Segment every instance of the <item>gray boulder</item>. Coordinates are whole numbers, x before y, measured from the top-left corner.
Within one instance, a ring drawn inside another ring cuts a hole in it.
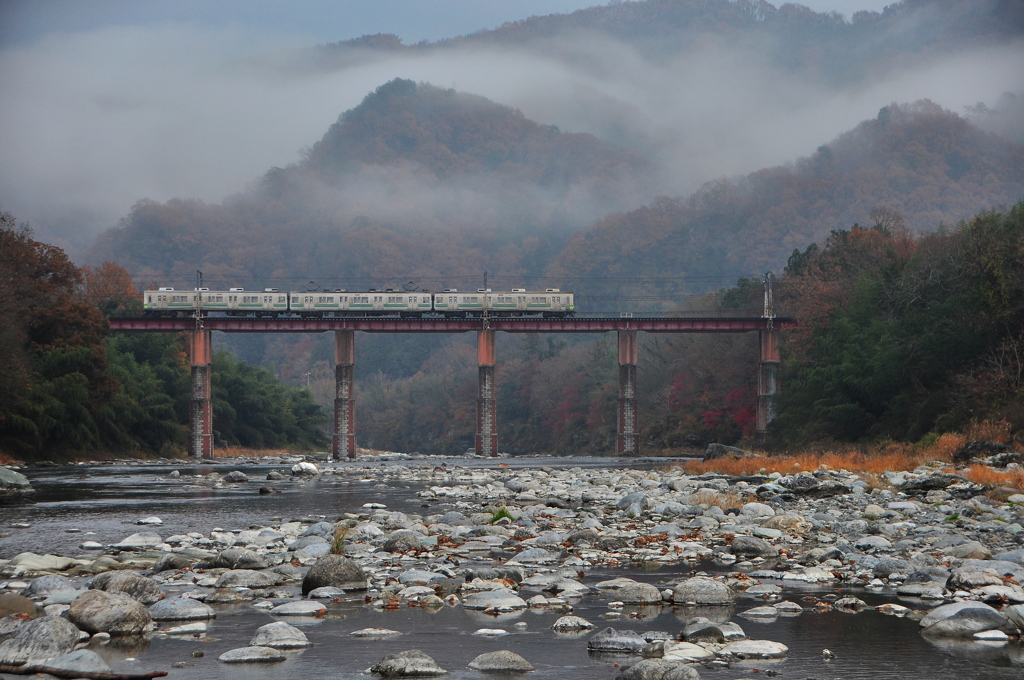
[[[698,642],[725,643],[745,639],[746,635],[740,626],[731,622],[713,622],[705,617],[694,617],[686,622],[680,636],[687,642]]]
[[[307,647],[311,645],[303,632],[295,626],[279,621],[263,625],[257,629],[256,633],[250,642],[250,646],[265,647],[280,649],[293,649]]]
[[[616,680],[700,680],[699,672],[689,664],[678,662],[667,661],[660,659],[646,659],[622,671]]]
[[[219,553],[217,557],[210,561],[210,566],[214,568],[241,569],[247,569],[256,570],[266,568],[268,565],[262,557],[253,551],[243,548],[230,548]]]
[[[242,569],[225,571],[218,579],[215,585],[217,588],[234,587],[257,588],[266,588],[279,584],[283,578],[278,574],[266,571],[258,571]]]
[[[110,667],[100,655],[90,649],[79,649],[52,659],[47,660],[42,664],[48,669],[57,669],[70,672],[81,673],[111,673]]]
[[[618,578],[597,583],[595,587],[599,590],[607,593],[616,600],[629,604],[649,604],[662,602],[661,592],[657,587],[650,584],[642,583],[626,578]]]
[[[738,557],[773,557],[778,555],[778,549],[767,541],[753,536],[740,535],[735,537],[730,547],[732,553]]]
[[[302,591],[303,597],[316,588],[331,586],[347,590],[366,590],[368,586],[366,576],[359,564],[352,560],[341,555],[327,555],[318,559],[305,576],[302,583]]]
[[[146,605],[152,604],[161,599],[162,593],[157,583],[151,579],[142,576],[132,571],[121,571],[107,572],[94,577],[90,583],[90,588],[107,592],[124,594]]]
[[[499,672],[503,673],[514,672],[526,672],[534,670],[532,665],[523,657],[508,650],[500,650],[481,654],[467,665],[471,669],[486,672]]]
[[[121,541],[112,546],[124,550],[144,550],[160,546],[163,542],[162,537],[154,532],[138,532],[127,537]]]
[[[489,591],[484,591],[470,594],[463,601],[463,606],[467,609],[483,610],[492,608],[509,611],[523,609],[527,606],[525,601],[507,589],[499,588]]]
[[[67,619],[80,629],[92,634],[106,632],[113,636],[132,635],[139,635],[150,630],[152,626],[152,619],[146,607],[127,595],[96,590],[89,590],[77,598],[71,605],[67,612]]]
[[[149,609],[151,619],[162,621],[202,620],[216,618],[216,612],[210,607],[202,602],[187,597],[177,597],[156,602]]]
[[[387,678],[395,677],[438,676],[448,672],[439,667],[433,659],[422,651],[415,648],[415,650],[409,650],[386,656],[370,668],[370,672]]]
[[[681,582],[673,588],[673,601],[677,604],[693,603],[699,605],[727,605],[735,603],[735,595],[732,589],[724,583],[708,577],[692,577]]]
[[[943,605],[929,612],[919,623],[922,633],[937,636],[962,637],[971,637],[975,633],[987,630],[1008,628],[1008,622],[998,611],[980,602],[964,601]]]
[[[1024,604],[1017,604],[1005,608],[1002,613],[1010,625],[1014,627],[1019,631],[1024,632]]]
[[[223,481],[231,483],[241,483],[248,482],[249,480],[248,476],[244,473],[238,470],[236,470],[229,473],[223,477]]]
[[[44,599],[57,592],[61,592],[70,590],[74,590],[76,586],[67,578],[63,576],[55,574],[49,574],[37,578],[30,582],[20,593],[24,597],[36,599]]]
[[[171,570],[189,570],[196,561],[177,553],[166,553],[157,560],[153,567],[153,573],[155,574]]]
[[[925,494],[929,491],[947,489],[950,485],[965,483],[969,480],[961,476],[949,473],[933,473],[933,474],[914,479],[910,479],[896,486],[898,490],[909,495],[921,494]]]
[[[0,466],[0,490],[7,491],[27,491],[31,490],[31,486],[27,477],[20,473],[4,466]]]
[[[644,638],[632,630],[619,631],[611,627],[607,627],[590,638],[588,642],[588,650],[600,652],[629,653],[640,653],[648,643]]]
[[[739,448],[728,446],[718,443],[712,443],[707,446],[702,460],[707,461],[725,458],[733,458],[737,459],[746,457],[750,455],[748,451]]]
[[[221,654],[218,658],[219,661],[225,663],[262,663],[283,661],[287,658],[285,654],[275,649],[267,647],[249,646],[250,647],[237,648]]]
[[[12,636],[0,644],[0,665],[20,665],[31,662],[58,657],[73,651],[80,638],[80,632],[72,623],[62,617],[47,616],[22,624]]]
[[[301,550],[309,546],[319,544],[329,544],[325,537],[318,535],[312,535],[296,539],[295,541],[288,546],[287,550],[293,552]]]
[[[329,540],[333,538],[336,528],[334,524],[322,521],[312,525],[298,535],[298,538],[303,538],[309,536],[318,535]]]
[[[409,550],[419,548],[421,544],[418,534],[411,530],[399,530],[390,534],[384,542],[382,548],[387,552],[405,552]]]

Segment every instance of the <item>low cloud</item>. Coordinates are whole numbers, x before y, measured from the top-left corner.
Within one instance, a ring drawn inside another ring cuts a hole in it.
[[[888,104],[927,98],[956,112],[982,101],[994,104],[1005,91],[1016,91],[1024,80],[1024,51],[1019,41],[907,64],[841,85],[807,77],[808,70],[785,70],[768,63],[757,46],[743,48],[709,37],[670,58],[654,61],[622,42],[595,35],[559,36],[558,43],[518,49],[470,46],[374,54],[333,69],[313,64],[304,38],[261,35],[242,29],[211,29],[178,23],[151,27],[119,27],[84,33],[57,35],[0,53],[0,85],[6,96],[0,115],[0,207],[34,223],[40,234],[79,250],[100,230],[114,225],[138,199],[198,198],[214,202],[239,191],[270,168],[300,161],[300,149],[317,141],[341,112],[354,106],[372,89],[397,76],[482,95],[523,111],[528,118],[572,132],[586,132],[645,153],[666,170],[662,179],[637,192],[638,205],[658,194],[686,194],[708,180],[784,163],[809,153]],[[469,194],[460,186],[459,201],[483,200]],[[395,208],[382,204],[381,216]]]

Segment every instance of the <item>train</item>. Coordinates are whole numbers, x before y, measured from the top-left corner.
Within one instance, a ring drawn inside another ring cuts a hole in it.
[[[522,288],[494,292],[490,289],[481,289],[471,292],[461,292],[456,289],[446,289],[442,292],[393,290],[349,291],[341,288],[311,291],[281,291],[276,288],[266,288],[262,291],[247,291],[243,288],[230,288],[226,291],[216,291],[205,288],[182,291],[162,287],[143,292],[143,307],[145,315],[162,316],[184,316],[222,314],[227,316],[374,317],[390,316],[404,318],[439,316],[448,317],[517,316],[554,318],[575,316],[574,293],[552,288],[532,292]]]

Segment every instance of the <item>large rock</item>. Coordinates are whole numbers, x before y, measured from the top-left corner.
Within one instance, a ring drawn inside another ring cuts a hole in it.
[[[687,620],[681,633],[681,637],[688,642],[707,642],[719,644],[746,639],[746,635],[740,626],[731,622],[713,622],[705,617],[696,617]]]
[[[219,661],[225,663],[262,663],[283,661],[287,658],[285,654],[278,650],[267,647],[250,646],[231,650],[222,654],[218,658]]]
[[[1003,585],[1003,580],[995,569],[981,567],[970,566],[954,569],[946,581],[946,588],[951,591],[964,590],[970,590],[992,585]]]
[[[594,586],[599,590],[609,593],[614,599],[627,604],[641,604],[662,603],[662,598],[661,592],[657,587],[650,584],[642,583],[626,578],[618,578],[600,582]]]
[[[26,491],[31,490],[31,486],[27,477],[20,473],[6,467],[0,466],[0,490],[7,491]]]
[[[249,480],[248,476],[243,472],[239,470],[236,470],[229,473],[223,477],[223,481],[231,483],[241,483],[248,482]]]
[[[234,587],[257,588],[266,588],[279,584],[282,580],[280,575],[271,572],[240,569],[226,571],[220,576],[215,584],[217,588]]]
[[[532,665],[523,657],[508,650],[500,650],[481,654],[467,665],[471,669],[486,672],[526,672],[534,670]]]
[[[387,678],[395,677],[439,676],[448,672],[438,666],[432,658],[419,649],[409,650],[386,656],[370,668],[370,672]]]
[[[210,566],[214,568],[240,569],[257,570],[266,568],[268,565],[262,557],[253,551],[243,548],[230,548],[219,553],[217,557],[210,561]]]
[[[1024,605],[1020,604],[1016,604],[1005,608],[1002,612],[1003,615],[1009,623],[1019,631],[1024,632]]]
[[[938,636],[961,637],[971,637],[975,633],[987,630],[1008,628],[1008,622],[998,611],[980,602],[964,601],[943,605],[929,612],[919,623],[922,633]]]
[[[160,535],[153,532],[138,532],[127,537],[121,541],[112,546],[124,550],[142,550],[159,547],[164,541]]]
[[[154,565],[152,571],[155,574],[171,570],[186,570],[191,568],[194,563],[198,561],[177,553],[166,553],[160,557]]]
[[[567,633],[593,629],[595,626],[587,620],[577,616],[560,616],[551,627],[555,632]]]
[[[90,673],[110,673],[111,669],[102,657],[94,651],[87,649],[79,649],[52,659],[46,660],[42,665],[49,669],[57,669],[65,671],[85,674]]]
[[[1007,452],[1011,448],[1006,444],[992,441],[977,440],[968,442],[958,451],[953,456],[954,463],[962,463],[967,462],[976,457],[984,457]]]
[[[146,607],[127,595],[96,590],[89,590],[75,600],[67,611],[67,619],[80,629],[92,634],[106,632],[113,636],[130,635],[139,635],[151,629],[152,619]]]
[[[467,609],[475,609],[479,610],[492,609],[509,611],[523,609],[527,606],[525,601],[507,589],[500,588],[494,590],[472,593],[463,600],[463,606]]]
[[[0,665],[19,665],[57,657],[73,651],[80,638],[80,632],[70,621],[59,617],[47,616],[22,624],[12,636],[0,644]]]
[[[307,647],[311,645],[304,633],[299,629],[287,623],[278,621],[264,625],[257,629],[256,633],[250,642],[250,646],[267,647],[278,649],[293,649]]]
[[[738,557],[773,557],[778,555],[778,549],[773,546],[766,540],[750,536],[740,535],[735,537],[730,547],[732,553]]]
[[[952,485],[964,483],[969,480],[961,476],[949,473],[933,473],[933,474],[911,479],[897,485],[898,490],[909,495],[922,494],[927,494],[928,491],[945,489]]]
[[[718,443],[712,443],[707,446],[702,460],[707,461],[725,458],[731,458],[738,459],[746,457],[750,455],[748,451],[739,448],[728,446]]]
[[[63,576],[55,574],[49,574],[37,578],[32,581],[21,591],[21,595],[29,598],[38,599],[44,599],[57,592],[61,592],[75,589],[74,583],[67,578]]]
[[[302,585],[302,592],[304,596],[316,588],[331,586],[347,590],[367,590],[367,578],[361,567],[355,561],[340,555],[327,555],[317,560],[304,577]]]
[[[700,605],[727,605],[735,603],[735,595],[732,589],[724,583],[708,577],[693,577],[679,583],[674,587],[673,600],[677,605],[689,603]]]
[[[696,669],[685,663],[666,661],[662,659],[646,659],[622,671],[616,680],[700,680],[700,675]]]
[[[90,589],[100,590],[112,593],[122,593],[146,605],[155,603],[163,596],[158,584],[151,579],[142,576],[132,571],[125,570],[104,573],[94,577],[90,583]]]
[[[592,651],[622,653],[640,653],[648,643],[644,638],[632,630],[619,631],[611,627],[608,627],[590,637],[587,648]]]
[[[183,597],[177,597],[156,602],[149,609],[151,619],[162,621],[202,620],[216,618],[216,612],[209,606],[194,599]]]
[[[270,613],[277,616],[323,616],[326,612],[326,607],[321,603],[310,601],[291,601],[276,606],[271,609]]]
[[[29,552],[24,553],[20,553],[10,560],[9,565],[21,567],[23,570],[31,572],[46,571],[64,571],[73,567],[76,563],[73,559],[56,555],[39,555]]]
[[[382,547],[385,552],[405,552],[409,550],[419,548],[421,544],[418,534],[411,530],[399,530],[390,534],[384,542]]]
[[[782,658],[788,655],[788,647],[781,643],[763,640],[742,640],[725,645],[719,652],[720,656],[744,659],[767,659]]]

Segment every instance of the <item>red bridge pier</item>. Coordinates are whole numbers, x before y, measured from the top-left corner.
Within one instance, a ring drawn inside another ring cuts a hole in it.
[[[616,455],[639,456],[640,446],[638,427],[636,377],[637,361],[637,330],[619,330],[617,334],[617,348],[619,371],[619,390],[617,418]]]
[[[780,338],[778,329],[770,328],[766,330],[759,331],[760,356],[758,378],[758,388],[756,409],[755,438],[758,443],[763,444],[768,440],[768,426],[775,416],[774,405],[774,400],[778,390],[777,377],[777,369],[781,361],[778,343]]]
[[[498,443],[494,375],[495,355],[495,330],[485,329],[477,331],[478,380],[477,421],[475,444],[475,454],[482,456],[496,456],[498,452]]]
[[[332,442],[332,456],[335,461],[345,457],[356,458],[355,423],[355,402],[354,387],[355,339],[353,330],[339,330],[335,332],[335,362],[336,396],[334,403],[334,414]]]
[[[189,457],[209,459],[214,457],[212,422],[211,381],[212,347],[211,331],[200,329],[188,332],[189,350],[191,365],[191,433],[189,447]]]

